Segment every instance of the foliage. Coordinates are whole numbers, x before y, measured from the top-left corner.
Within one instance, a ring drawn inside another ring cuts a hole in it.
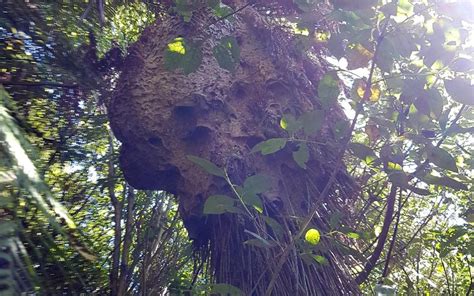
[[[337,213],[328,218],[332,229],[325,231],[311,227],[311,217],[295,217],[302,229],[289,241],[308,264],[328,264],[330,258],[319,255],[320,240],[328,240],[360,263],[352,266],[367,294],[378,280],[395,285],[402,294],[458,295],[471,293],[473,288],[473,166],[471,134],[473,130],[473,46],[471,2],[402,0],[396,1],[330,1],[332,6],[323,21],[310,15],[321,7],[323,1],[294,0],[296,15],[283,21],[283,27],[295,27],[309,57],[322,47],[328,70],[321,78],[315,92],[322,109],[296,115],[286,114],[279,118],[283,136],[266,139],[252,148],[255,157],[270,158],[287,149],[301,170],[308,170],[312,148],[327,144],[308,140],[326,126],[323,120],[336,103],[343,105],[352,122],[335,122],[329,126],[331,133],[345,141],[343,147],[334,147],[360,187],[359,197],[350,212],[357,218],[353,225],[344,225]],[[240,294],[238,289],[224,283],[209,285],[210,278],[196,278],[185,229],[178,217],[175,201],[167,193],[138,191],[127,185],[118,166],[117,143],[110,132],[104,110],[116,72],[105,76],[86,62],[89,30],[98,34],[98,57],[104,57],[117,43],[123,52],[139,37],[142,30],[164,12],[150,4],[110,1],[100,10],[92,7],[93,0],[72,4],[39,1],[36,5],[21,1],[17,6],[9,4],[0,20],[0,81],[11,95],[11,99],[1,90],[0,118],[1,122],[0,235],[7,244],[20,246],[20,261],[11,254],[0,254],[10,262],[20,262],[29,278],[28,289],[53,294],[67,291],[81,293],[141,293],[152,295],[167,289],[179,293],[193,286],[206,292]],[[230,179],[225,168],[197,156],[187,158],[208,173],[223,180],[234,193],[208,196],[203,208],[203,215],[245,215],[261,223],[263,236],[247,229],[245,244],[255,248],[287,247],[281,225],[266,214],[261,196],[270,190],[272,180],[258,172],[237,185]],[[169,43],[164,61],[169,71],[196,72],[201,63],[203,50],[211,51],[219,66],[232,73],[238,70],[241,52],[234,36],[225,36],[211,48],[201,48],[202,43],[180,36]],[[232,11],[217,1],[202,2],[175,1],[174,10],[188,23],[202,4],[213,9],[218,17],[230,20]]]

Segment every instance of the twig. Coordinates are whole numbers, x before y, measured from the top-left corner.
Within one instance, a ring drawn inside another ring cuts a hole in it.
[[[32,87],[47,86],[63,88],[77,88],[80,86],[77,84],[64,84],[52,82],[1,82],[0,84],[2,84],[6,86],[23,86]]]
[[[254,1],[250,0],[250,1],[241,7],[225,15],[210,23],[209,26],[211,26],[217,23],[234,15],[238,13],[249,6],[253,4]]]

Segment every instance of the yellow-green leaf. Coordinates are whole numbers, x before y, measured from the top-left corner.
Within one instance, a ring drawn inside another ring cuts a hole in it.
[[[320,232],[316,229],[312,228],[307,231],[305,235],[305,239],[308,243],[312,245],[316,245],[319,243],[320,239]]]

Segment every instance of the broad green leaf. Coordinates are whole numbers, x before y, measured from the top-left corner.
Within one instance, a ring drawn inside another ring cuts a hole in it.
[[[280,126],[290,134],[291,134],[297,131],[303,127],[301,120],[296,120],[293,115],[289,114],[285,114],[280,121]]]
[[[316,245],[319,243],[320,239],[320,234],[318,230],[313,228],[307,231],[305,235],[305,239],[308,243],[312,245]]]
[[[213,8],[214,12],[215,15],[220,18],[224,18],[224,17],[228,20],[234,20],[233,16],[231,14],[233,13],[233,9],[229,6],[222,3],[220,2],[222,1],[215,1],[220,3],[214,6],[210,6]]]
[[[213,195],[208,197],[204,205],[203,214],[222,214],[226,212],[232,212],[234,211],[234,207],[236,200],[229,197],[225,195]]]
[[[193,4],[192,1],[186,0],[174,0],[175,8],[176,12],[181,16],[182,16],[184,21],[186,22],[190,22],[193,12],[196,8]]]
[[[262,155],[266,155],[274,153],[282,149],[286,146],[287,140],[286,138],[273,138],[268,140],[267,140],[260,143],[254,146],[251,151],[253,153],[257,152],[261,152]]]
[[[200,48],[197,44],[188,41],[182,37],[177,37],[167,45],[164,58],[165,62],[165,66],[167,70],[183,69],[183,73],[187,75],[197,70],[200,65],[202,61],[202,53]]]
[[[252,194],[248,193],[250,194],[243,194],[242,199],[245,204],[253,207],[258,213],[262,214],[263,212],[263,203],[260,197],[256,194]]]
[[[279,222],[272,218],[268,216],[263,216],[263,218],[266,224],[270,226],[274,233],[277,237],[281,237],[284,233],[284,232],[283,228]]]
[[[334,72],[330,72],[326,74],[325,74],[319,83],[318,86],[317,90],[319,98],[324,102],[326,107],[330,105],[331,103],[336,101],[340,93],[339,82],[337,76]]]
[[[232,285],[223,283],[219,283],[217,284],[212,284],[211,287],[210,293],[211,295],[215,294],[223,296],[242,296],[246,294],[238,288]]]
[[[376,158],[377,157],[374,151],[369,147],[365,145],[364,144],[351,142],[349,146],[350,151],[357,157],[363,160],[368,164],[373,162]]]
[[[446,176],[439,177],[431,175],[427,175],[422,178],[422,180],[429,184],[431,184],[450,187],[451,188],[459,190],[466,190],[468,189],[467,185],[464,184],[456,180]]]
[[[461,79],[462,78],[458,78],[451,80],[444,80],[445,87],[447,91],[454,100],[462,104],[474,106],[474,87],[469,80]]]
[[[415,193],[419,195],[426,196],[431,194],[429,190],[420,188],[413,186],[409,186],[408,189]]]
[[[306,163],[308,162],[309,158],[309,151],[308,147],[306,143],[299,143],[298,146],[298,150],[292,153],[293,158],[298,165],[302,168],[305,169],[307,168]]]
[[[428,160],[439,167],[445,169],[450,170],[458,173],[458,169],[456,165],[456,161],[452,155],[444,149],[434,146],[430,147],[427,147],[427,150]]]
[[[240,50],[237,42],[235,37],[230,36],[226,36],[221,39],[218,45],[213,48],[213,54],[221,68],[234,72],[240,60]]]
[[[210,174],[221,177],[225,178],[225,174],[224,171],[213,163],[207,160],[206,159],[191,155],[188,155],[187,158],[191,161],[199,166],[203,169]]]
[[[244,182],[243,188],[244,192],[255,194],[263,193],[271,189],[271,181],[270,177],[263,175],[257,174],[246,178]]]
[[[393,171],[389,173],[389,180],[395,185],[399,187],[404,188],[408,187],[408,177],[405,172],[404,172],[400,170],[397,171]]]
[[[304,132],[307,136],[311,136],[313,135],[321,129],[325,119],[325,115],[324,111],[320,110],[314,110],[304,114],[300,117],[300,121],[303,127],[304,131]]]

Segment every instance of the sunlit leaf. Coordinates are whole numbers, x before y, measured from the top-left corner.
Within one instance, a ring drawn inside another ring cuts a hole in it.
[[[361,236],[357,233],[353,232],[348,232],[350,233],[346,233],[346,236],[353,239],[357,239]]]
[[[320,239],[320,234],[318,230],[313,228],[307,231],[305,235],[305,239],[308,243],[312,245],[316,245],[319,243]]]
[[[285,114],[280,121],[280,126],[284,129],[289,133],[291,134],[301,129],[302,128],[302,124],[301,120],[299,120],[295,119],[293,115],[289,114]]]
[[[201,64],[202,58],[202,53],[200,47],[195,43],[189,41],[181,37],[177,37],[167,45],[164,58],[165,64],[166,69],[171,70],[182,69],[184,74],[189,74],[196,71]]]

